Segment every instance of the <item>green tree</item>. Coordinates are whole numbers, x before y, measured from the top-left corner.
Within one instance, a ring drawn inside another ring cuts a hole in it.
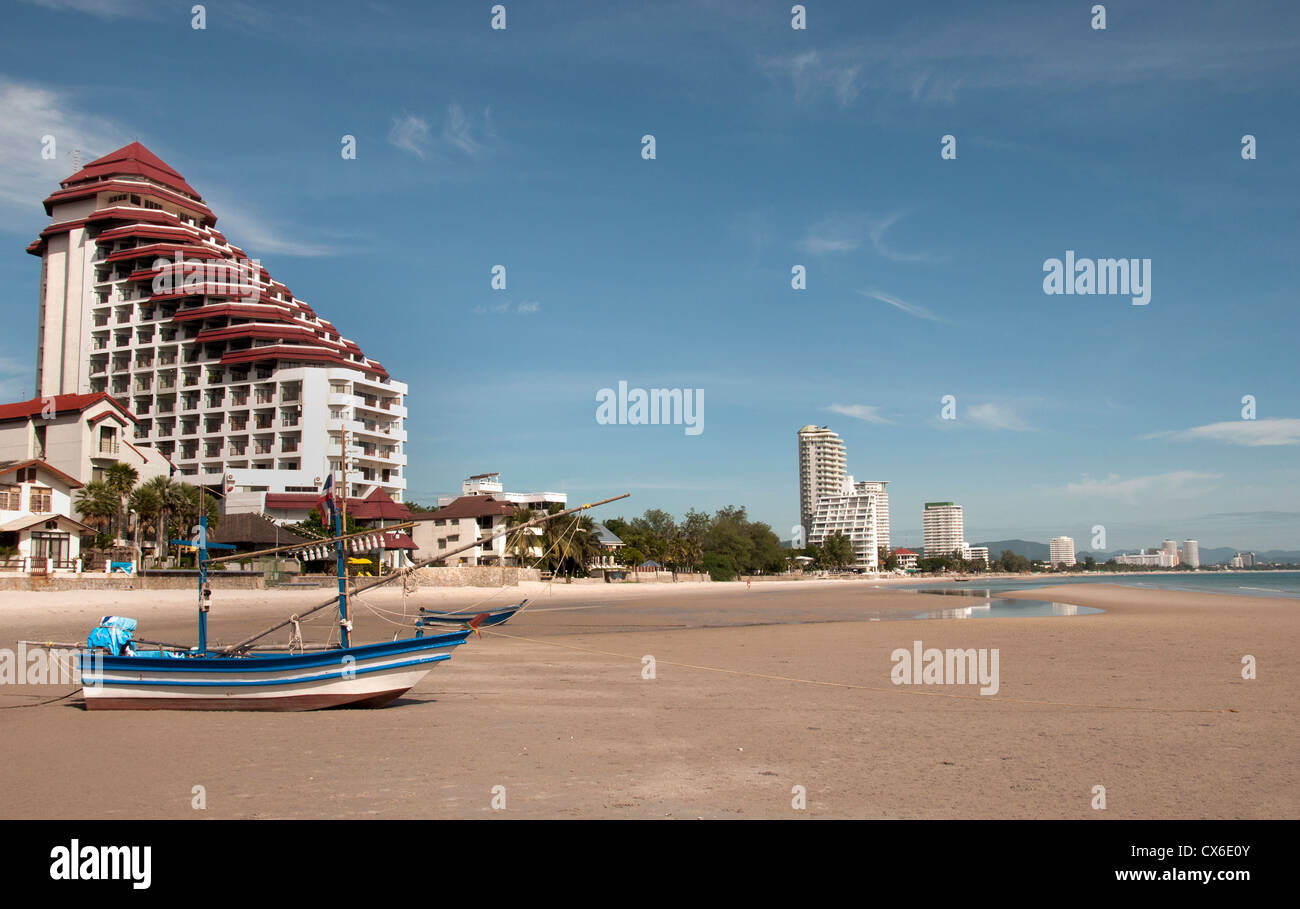
[[[137,469],[118,460],[104,470],[104,484],[117,500],[114,531],[117,540],[121,544],[128,498],[138,481],[139,475]]]
[[[106,533],[118,508],[118,502],[115,494],[103,480],[92,480],[84,485],[78,492],[76,498],[76,507],[78,512],[90,525],[95,527],[101,534]]]
[[[520,566],[525,567],[534,555],[534,549],[542,535],[534,532],[532,527],[516,531],[507,537],[506,551],[515,556]],[[531,508],[517,509],[509,518],[508,526],[514,528],[527,523],[537,517]]]
[[[826,537],[822,544],[819,555],[819,563],[828,568],[837,569],[843,569],[854,562],[854,553],[850,539],[842,533],[836,532]]]

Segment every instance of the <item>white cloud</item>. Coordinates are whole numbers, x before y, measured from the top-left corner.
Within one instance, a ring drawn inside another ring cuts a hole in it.
[[[446,117],[443,125],[442,136],[444,142],[458,149],[471,157],[479,157],[485,150],[483,145],[472,134],[471,124],[463,109],[453,101],[448,107]],[[490,123],[490,113],[485,112],[485,120]]]
[[[431,135],[428,122],[411,114],[401,118],[394,117],[388,138],[390,143],[400,149],[411,152],[422,159],[426,158],[430,150]]]
[[[933,321],[940,322],[945,321],[921,305],[909,303],[891,295],[877,290],[871,291],[857,291],[862,295],[885,303],[913,316]]]
[[[859,92],[859,78],[861,63],[832,61],[816,50],[792,55],[772,57],[762,61],[762,67],[774,81],[789,81],[793,88],[796,99],[800,101],[814,100],[824,96],[832,96],[842,106],[847,106],[855,100]]]
[[[540,309],[540,304],[534,301],[526,301],[519,304],[518,303],[517,312],[526,314],[538,312]]]
[[[218,228],[230,243],[241,248],[249,257],[260,259],[265,266],[265,256],[276,254],[289,257],[321,257],[335,254],[338,250],[326,244],[315,243],[304,237],[301,230],[292,226],[279,226],[266,216],[248,211],[239,204],[228,201],[218,193],[218,201],[213,201],[213,195],[204,196],[218,218]]]
[[[39,84],[19,82],[0,77],[0,158],[5,163],[0,170],[0,207],[12,210],[12,215],[2,219],[9,229],[25,233],[46,220],[39,202],[59,187],[59,181],[74,173],[72,152],[79,149],[82,164],[128,143],[131,136],[121,126],[79,109],[57,90]],[[43,136],[54,136],[55,157],[49,160],[42,158]]]
[[[964,419],[984,428],[1001,429],[1019,431],[1028,431],[1030,427],[1015,413],[1005,405],[990,402],[982,404],[971,405],[965,408],[964,413],[959,414],[959,422]]]
[[[1167,438],[1179,441],[1207,440],[1252,447],[1293,445],[1300,444],[1300,418],[1279,418],[1275,419],[1229,421],[1205,425],[1180,431],[1170,431],[1153,433],[1142,437],[1146,439]]]
[[[831,404],[824,409],[870,423],[881,424],[888,424],[893,423],[879,413],[879,406],[857,404],[851,405]]]
[[[104,19],[145,17],[150,11],[143,0],[26,0],[26,2],[55,11],[69,10],[75,12],[87,13]]]
[[[1207,494],[1214,489],[1214,481],[1221,478],[1222,474],[1187,471],[1176,471],[1168,473],[1121,479],[1118,475],[1112,474],[1100,479],[1085,476],[1080,482],[1066,484],[1065,491],[1069,495],[1093,498],[1113,499],[1128,504],[1135,504],[1141,499],[1169,497],[1178,498],[1190,498]]]

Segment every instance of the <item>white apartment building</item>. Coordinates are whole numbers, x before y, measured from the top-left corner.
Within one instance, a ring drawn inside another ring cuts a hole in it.
[[[1200,565],[1199,548],[1199,543],[1195,540],[1185,540],[1183,544],[1181,561],[1193,569],[1199,569]]]
[[[846,460],[844,444],[838,435],[826,427],[819,427],[810,424],[801,428],[797,434],[800,486],[800,521],[811,543],[811,531],[818,502],[822,496],[843,496],[846,476]]]
[[[1168,556],[1171,564],[1170,567],[1177,567],[1180,562],[1179,548],[1177,542],[1173,540],[1164,540],[1162,543],[1162,549]]]
[[[462,496],[470,496],[477,495],[490,496],[499,501],[509,502],[522,509],[530,509],[536,512],[545,513],[551,505],[559,505],[562,511],[567,505],[567,494],[562,492],[505,492],[499,471],[471,476],[462,482]],[[458,496],[439,496],[437,500],[438,507],[444,507],[457,500]]]
[[[861,494],[872,493],[875,498],[877,534],[877,545],[886,549],[890,549],[890,524],[889,499],[886,487],[889,481],[861,481],[855,482],[851,476],[849,480],[855,491]]]
[[[1171,568],[1176,566],[1176,556],[1172,556],[1162,548],[1161,550],[1148,552],[1145,548],[1136,554],[1123,554],[1115,558],[1116,564],[1146,567],[1156,567]]]
[[[988,547],[971,546],[967,543],[963,543],[962,548],[962,556],[965,561],[980,561],[984,563],[986,567],[990,564],[990,557]]]
[[[878,539],[876,529],[876,505],[874,493],[857,491],[852,485],[847,484],[837,495],[824,495],[819,498],[812,520],[809,545],[820,546],[827,537],[840,533],[849,538],[854,552],[854,567],[874,571],[878,568]]]
[[[1075,544],[1073,539],[1067,536],[1059,536],[1051,539],[1049,543],[1050,562],[1053,567],[1057,565],[1074,566],[1076,562]]]
[[[341,469],[343,430],[348,433],[350,463],[346,495],[361,497],[381,488],[399,502],[406,487],[406,384],[394,381],[382,367],[215,229],[216,217],[184,178],[137,141],[84,166],[44,201],[52,221],[26,251],[42,258],[36,388],[38,396],[108,392],[136,417],[133,443],[152,448],[176,464],[182,480],[222,487],[224,493],[306,493],[319,489],[324,471]]]
[[[950,556],[959,551],[964,551],[967,547],[964,537],[963,507],[950,502],[930,502],[924,504],[923,519],[923,550],[926,558]]]

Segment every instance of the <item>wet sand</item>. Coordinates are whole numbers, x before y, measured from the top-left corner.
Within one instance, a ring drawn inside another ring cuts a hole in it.
[[[484,608],[531,595],[530,607],[509,624],[467,644],[389,708],[289,714],[83,711],[79,695],[54,704],[0,710],[0,816],[8,818],[622,817],[629,818],[1229,818],[1300,817],[1299,723],[1295,708],[1300,690],[1300,601],[1077,585],[1004,594],[1101,607],[1104,614],[1045,618],[892,620],[954,605],[952,597],[916,594],[862,580],[709,585],[527,585],[522,589],[422,589],[405,599],[399,589],[372,592],[355,611],[358,641],[389,639],[419,606]],[[76,595],[0,592],[0,647],[20,639],[78,641],[105,612],[140,619],[139,636],[184,643],[193,641],[194,598],[175,591],[87,591]],[[995,697],[980,696],[976,685],[891,685],[891,653],[920,639],[930,648],[998,648],[1001,687]],[[227,644],[326,598],[328,591],[217,591],[209,637]],[[57,696],[72,686],[0,686],[0,708]],[[1245,653],[1258,659],[1258,680],[1240,677]],[[641,678],[644,655],[656,658],[656,679]],[[796,785],[806,790],[806,811],[791,808]],[[1106,786],[1106,810],[1091,807],[1097,785]],[[192,808],[194,786],[205,787],[206,810]],[[321,637],[333,620],[327,609],[313,627]],[[497,786],[505,787],[506,810],[491,807]]]

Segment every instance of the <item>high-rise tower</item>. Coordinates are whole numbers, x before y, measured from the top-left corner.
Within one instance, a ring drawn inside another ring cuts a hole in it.
[[[406,384],[394,381],[384,368],[214,228],[217,218],[183,177],[137,141],[92,162],[68,178],[43,202],[52,222],[26,250],[42,259],[36,385],[38,396],[107,391],[137,416],[136,443],[154,448],[173,461],[188,481],[223,485],[226,492],[305,492],[317,489],[326,463],[338,470],[344,430],[349,437],[349,495],[364,496],[380,488],[399,501],[405,488]]]

